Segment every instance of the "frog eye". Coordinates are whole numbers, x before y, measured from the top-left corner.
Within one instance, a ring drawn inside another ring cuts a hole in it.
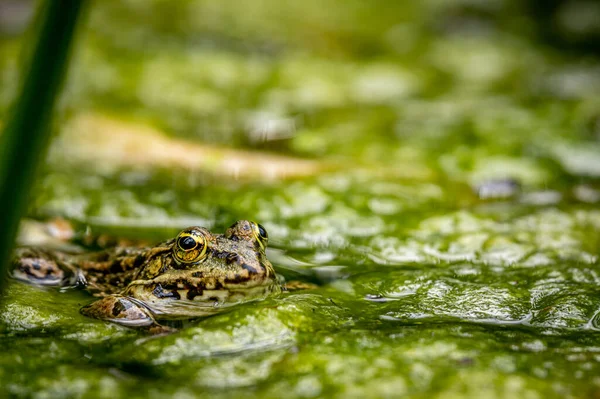
[[[251,221],[254,237],[256,238],[260,245],[263,249],[267,246],[268,240],[268,234],[265,228],[261,225],[257,223]]]
[[[205,258],[207,249],[206,238],[200,231],[189,229],[181,232],[177,237],[173,249],[173,253],[175,260],[179,263],[195,263],[199,262]]]

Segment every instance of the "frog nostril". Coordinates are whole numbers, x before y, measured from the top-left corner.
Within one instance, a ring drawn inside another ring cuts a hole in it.
[[[233,263],[238,261],[240,257],[239,256],[238,254],[234,253],[229,253],[226,257],[226,263],[229,265]]]

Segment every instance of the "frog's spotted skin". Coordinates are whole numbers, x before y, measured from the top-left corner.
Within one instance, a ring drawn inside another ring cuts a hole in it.
[[[164,327],[157,324],[156,320],[190,318],[214,313],[223,308],[245,300],[259,298],[282,289],[271,264],[266,257],[267,234],[263,227],[253,222],[243,220],[235,223],[222,234],[213,234],[203,227],[191,227],[184,230],[175,238],[150,248],[118,248],[93,254],[71,255],[55,251],[26,248],[18,249],[13,260],[13,278],[44,285],[83,286],[94,295],[102,298],[84,307],[81,312],[88,316],[131,326],[146,327],[153,331],[165,331]]]

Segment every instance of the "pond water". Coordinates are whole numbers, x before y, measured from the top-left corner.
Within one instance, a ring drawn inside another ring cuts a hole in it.
[[[0,307],[0,383],[6,395],[30,397],[280,397],[473,397],[500,398],[597,397],[600,393],[600,61],[589,55],[564,54],[537,41],[530,31],[514,27],[510,21],[531,22],[515,2],[426,1],[411,5],[390,1],[303,1],[241,2],[132,0],[94,2],[80,34],[50,155],[36,185],[28,217],[43,219],[60,216],[98,233],[160,241],[195,223],[220,233],[236,219],[254,219],[265,226],[270,236],[268,256],[281,275],[318,284],[317,289],[293,292],[238,306],[230,311],[192,322],[176,334],[158,337],[83,317],[78,309],[94,299],[84,291],[49,289],[12,282]],[[5,119],[14,90],[21,35],[0,40],[0,117]]]

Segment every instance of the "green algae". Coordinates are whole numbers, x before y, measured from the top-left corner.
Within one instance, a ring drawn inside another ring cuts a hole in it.
[[[30,397],[281,397],[417,397],[565,398],[595,397],[600,388],[600,275],[597,268],[600,244],[600,167],[598,117],[599,62],[595,59],[554,53],[527,36],[500,27],[503,19],[521,11],[513,2],[497,2],[498,24],[480,15],[461,26],[442,27],[463,11],[464,2],[422,2],[420,6],[381,1],[366,8],[362,2],[332,2],[324,12],[320,2],[264,2],[226,6],[207,1],[95,2],[63,101],[68,118],[81,112],[108,113],[158,127],[172,137],[248,149],[259,149],[343,165],[340,170],[288,181],[225,180],[180,169],[108,169],[96,163],[64,160],[66,141],[57,140],[37,185],[30,217],[63,216],[97,232],[159,241],[189,224],[201,224],[220,232],[238,218],[256,219],[269,230],[269,257],[282,275],[319,284],[316,290],[289,293],[236,307],[225,313],[189,323],[177,334],[156,338],[80,316],[79,308],[94,299],[79,290],[42,289],[13,282],[0,309],[0,380],[7,395]],[[1,42],[0,116],[6,114],[18,38]],[[491,180],[512,179],[519,182],[508,195],[479,197],[477,187]],[[279,120],[273,141],[258,141],[255,134],[265,120]],[[165,23],[165,13],[181,23]]]

